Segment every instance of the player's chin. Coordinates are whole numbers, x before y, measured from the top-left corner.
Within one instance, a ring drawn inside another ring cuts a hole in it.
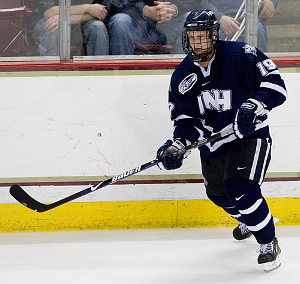
[[[194,52],[198,55],[202,55],[200,54],[206,53],[210,51],[209,49],[197,48],[199,49],[195,48],[197,49],[194,49]]]
[[[198,55],[201,55],[204,51],[204,50],[200,48],[196,48],[195,50],[194,48],[194,52]]]

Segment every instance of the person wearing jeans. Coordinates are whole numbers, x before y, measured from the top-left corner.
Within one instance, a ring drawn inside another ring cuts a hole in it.
[[[95,3],[91,4],[84,0],[73,0],[71,8],[71,45],[84,45],[87,55],[107,55],[109,52],[109,41],[107,29],[103,21],[104,21],[107,15],[107,11],[105,5],[101,4],[101,1],[94,1]],[[39,55],[44,56],[57,56],[59,53],[59,8],[57,0],[41,0],[39,3],[39,14],[43,17],[36,22],[33,31],[33,38],[38,48]]]
[[[146,23],[143,25],[133,18],[127,14],[123,13],[118,13],[112,17],[107,26],[108,28],[110,39],[110,54],[115,55],[128,55],[133,54],[135,49],[135,45],[144,46],[146,50],[148,45],[163,45],[167,43],[166,35],[156,29],[151,29],[149,26],[148,28]]]
[[[110,54],[115,55],[129,55],[134,53],[135,45],[143,46],[146,50],[148,45],[163,45],[167,43],[167,39],[164,33],[157,29],[157,23],[168,21],[177,15],[178,12],[177,7],[170,2],[152,1],[147,0],[143,1],[138,0],[136,1],[132,0],[108,1],[108,9],[110,17],[107,21],[107,25],[110,41]]]

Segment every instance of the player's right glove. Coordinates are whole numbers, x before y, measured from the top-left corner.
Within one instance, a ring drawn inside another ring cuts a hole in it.
[[[261,102],[254,99],[249,99],[245,102],[244,102],[238,110],[233,123],[234,131],[237,137],[241,139],[245,136],[252,134],[255,130],[255,126],[257,123],[257,117],[261,116],[265,116],[268,112],[269,111],[265,109],[265,105]]]
[[[165,169],[169,170],[173,170],[181,167],[183,163],[183,159],[187,157],[190,152],[191,151],[188,151],[183,154],[177,155],[176,152],[184,148],[184,146],[179,140],[175,140],[174,143],[172,140],[168,140],[157,150],[157,154],[156,159],[160,160],[160,162],[158,165],[161,169],[161,163]]]

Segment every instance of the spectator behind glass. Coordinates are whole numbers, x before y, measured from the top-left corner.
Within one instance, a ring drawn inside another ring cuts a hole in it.
[[[244,0],[210,0],[211,4],[216,8],[211,10],[213,10],[215,15],[219,21],[221,30],[220,33],[220,39],[224,40],[228,36],[230,37],[236,33],[239,29],[240,23],[241,25],[241,20],[235,20],[234,18]],[[266,25],[266,21],[272,18],[276,7],[279,0],[264,0],[259,3],[258,11],[259,10],[258,28],[257,47],[262,51],[266,52],[268,48],[268,41]],[[244,32],[238,39],[238,41],[244,41],[245,37]]]
[[[88,0],[72,0],[71,4],[72,4],[70,11],[71,15],[71,22],[72,26],[71,31],[71,45],[84,45],[86,50],[86,55],[107,55],[109,52],[109,41],[107,29],[103,22],[107,16],[107,11],[103,1],[94,1],[93,4],[88,3]],[[40,18],[34,26],[33,38],[38,47],[39,54],[42,56],[55,56],[59,54],[59,13],[58,0],[39,0],[37,4],[37,13],[39,14]]]
[[[156,24],[160,22],[168,21],[177,15],[177,8],[170,2],[166,2],[143,0],[115,0],[111,1],[107,0],[107,5],[110,17],[107,21],[107,25],[110,41],[110,54],[115,55],[130,55],[134,53],[135,47],[137,45],[144,47],[146,50],[148,45],[165,45],[167,41],[165,34],[158,30]]]

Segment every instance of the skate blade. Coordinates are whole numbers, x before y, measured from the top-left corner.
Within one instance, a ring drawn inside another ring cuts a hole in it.
[[[280,268],[281,263],[279,258],[278,256],[276,260],[272,262],[264,263],[263,266],[265,272],[269,272],[278,268],[279,266]]]

